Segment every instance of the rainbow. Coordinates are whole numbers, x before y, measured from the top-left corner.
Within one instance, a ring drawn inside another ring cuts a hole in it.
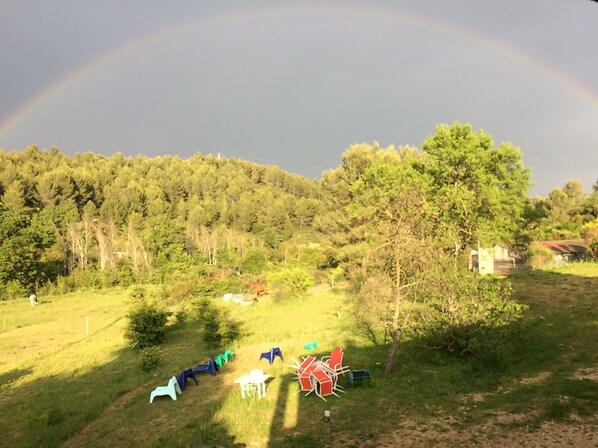
[[[444,37],[456,39],[478,46],[497,55],[502,56],[570,93],[582,103],[598,111],[598,99],[592,92],[578,84],[572,79],[552,66],[531,55],[502,42],[473,31],[457,27],[438,20],[380,7],[337,4],[332,6],[294,5],[271,6],[260,9],[228,11],[226,13],[203,16],[182,24],[147,34],[106,52],[52,82],[33,95],[0,123],[0,145],[3,138],[43,107],[51,103],[62,95],[67,94],[69,89],[82,82],[90,75],[138,52],[149,49],[153,46],[166,40],[177,38],[198,30],[206,31],[221,27],[231,27],[265,21],[273,21],[281,19],[345,19],[368,20],[391,26],[404,25],[409,26]]]

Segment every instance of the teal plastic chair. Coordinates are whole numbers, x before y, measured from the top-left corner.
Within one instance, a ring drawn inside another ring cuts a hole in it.
[[[304,345],[304,348],[309,350],[311,351],[316,347],[318,347],[317,341],[315,340],[313,340],[309,343]]]
[[[226,363],[226,359],[223,354],[220,354],[214,358],[214,361],[219,368],[222,368],[223,364]]]
[[[230,348],[223,353],[223,356],[227,357],[226,358],[226,362],[227,362],[232,359],[233,361],[234,359],[234,355],[232,350]]]

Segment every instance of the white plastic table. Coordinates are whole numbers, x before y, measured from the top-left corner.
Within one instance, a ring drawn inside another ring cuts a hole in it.
[[[242,398],[245,398],[245,384],[256,384],[258,393],[258,398],[260,399],[265,396],[266,390],[266,386],[265,382],[270,376],[269,374],[260,374],[247,374],[237,378],[234,382],[240,385],[241,388]]]

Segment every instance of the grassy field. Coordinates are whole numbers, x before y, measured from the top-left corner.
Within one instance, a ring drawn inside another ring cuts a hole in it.
[[[173,323],[163,348],[163,362],[155,373],[141,372],[138,355],[122,338],[130,292],[119,289],[47,297],[33,310],[27,300],[0,303],[0,435],[0,447],[182,447],[209,445],[228,447],[326,447],[330,442],[329,426],[322,421],[324,410],[331,410],[334,446],[375,446],[388,433],[417,433],[432,446],[441,433],[451,430],[465,431],[499,419],[505,431],[523,427],[534,432],[546,421],[567,422],[580,419],[594,419],[598,393],[598,308],[598,264],[578,264],[551,271],[524,272],[511,276],[515,297],[528,305],[529,332],[509,365],[494,365],[426,349],[415,341],[406,341],[401,347],[396,371],[389,377],[382,374],[388,347],[374,344],[355,329],[344,290],[320,288],[303,299],[275,303],[264,300],[249,308],[214,298],[214,305],[229,308],[232,317],[241,324],[243,336],[232,348],[237,356],[215,376],[201,374],[198,387],[191,381],[177,402],[162,396],[149,405],[149,392],[172,376],[218,353],[204,347],[198,322]],[[287,363],[307,353],[302,344],[318,339],[317,356],[327,355],[337,344],[345,349],[345,363],[353,369],[369,368],[373,375],[372,384],[353,388],[341,377],[346,394],[323,401],[313,394],[303,397]],[[272,375],[265,400],[242,399],[234,379],[257,367]],[[270,365],[258,355],[272,347],[280,347],[286,359]],[[476,432],[472,430],[471,444],[477,443]]]

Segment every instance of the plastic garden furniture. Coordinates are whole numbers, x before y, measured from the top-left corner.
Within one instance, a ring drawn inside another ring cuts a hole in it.
[[[272,364],[275,357],[278,356],[283,360],[282,352],[281,351],[279,347],[275,347],[277,348],[272,348],[269,352],[265,352],[260,355],[260,361],[263,357],[264,358],[268,360],[270,365]]]
[[[180,387],[183,391],[185,390],[186,382],[187,378],[192,378],[195,382],[197,386],[199,384],[198,383],[194,370],[190,368],[182,371],[179,377],[177,377],[177,380]]]
[[[221,354],[220,354],[214,358],[214,361],[216,365],[220,368],[222,368],[222,367],[226,361],[226,358]]]
[[[313,340],[309,343],[304,345],[304,348],[310,350],[310,351],[314,349],[316,347],[318,347],[317,341],[316,340]]]
[[[194,373],[201,373],[208,372],[212,374],[212,375],[216,375],[218,371],[218,368],[214,360],[214,358],[210,358],[207,363],[202,364],[198,364],[193,370]]]
[[[234,360],[234,355],[232,350],[231,349],[227,349],[223,354],[226,358],[227,363],[230,359]]]
[[[156,396],[162,396],[166,395],[170,396],[173,400],[177,400],[177,393],[182,394],[182,390],[179,386],[176,376],[171,377],[171,378],[166,386],[160,386],[156,388],[151,392],[150,397],[150,402],[151,404]]]
[[[349,372],[349,383],[352,385],[356,385],[361,384],[365,382],[371,382],[372,378],[370,371],[367,369],[360,370],[354,370]]]

